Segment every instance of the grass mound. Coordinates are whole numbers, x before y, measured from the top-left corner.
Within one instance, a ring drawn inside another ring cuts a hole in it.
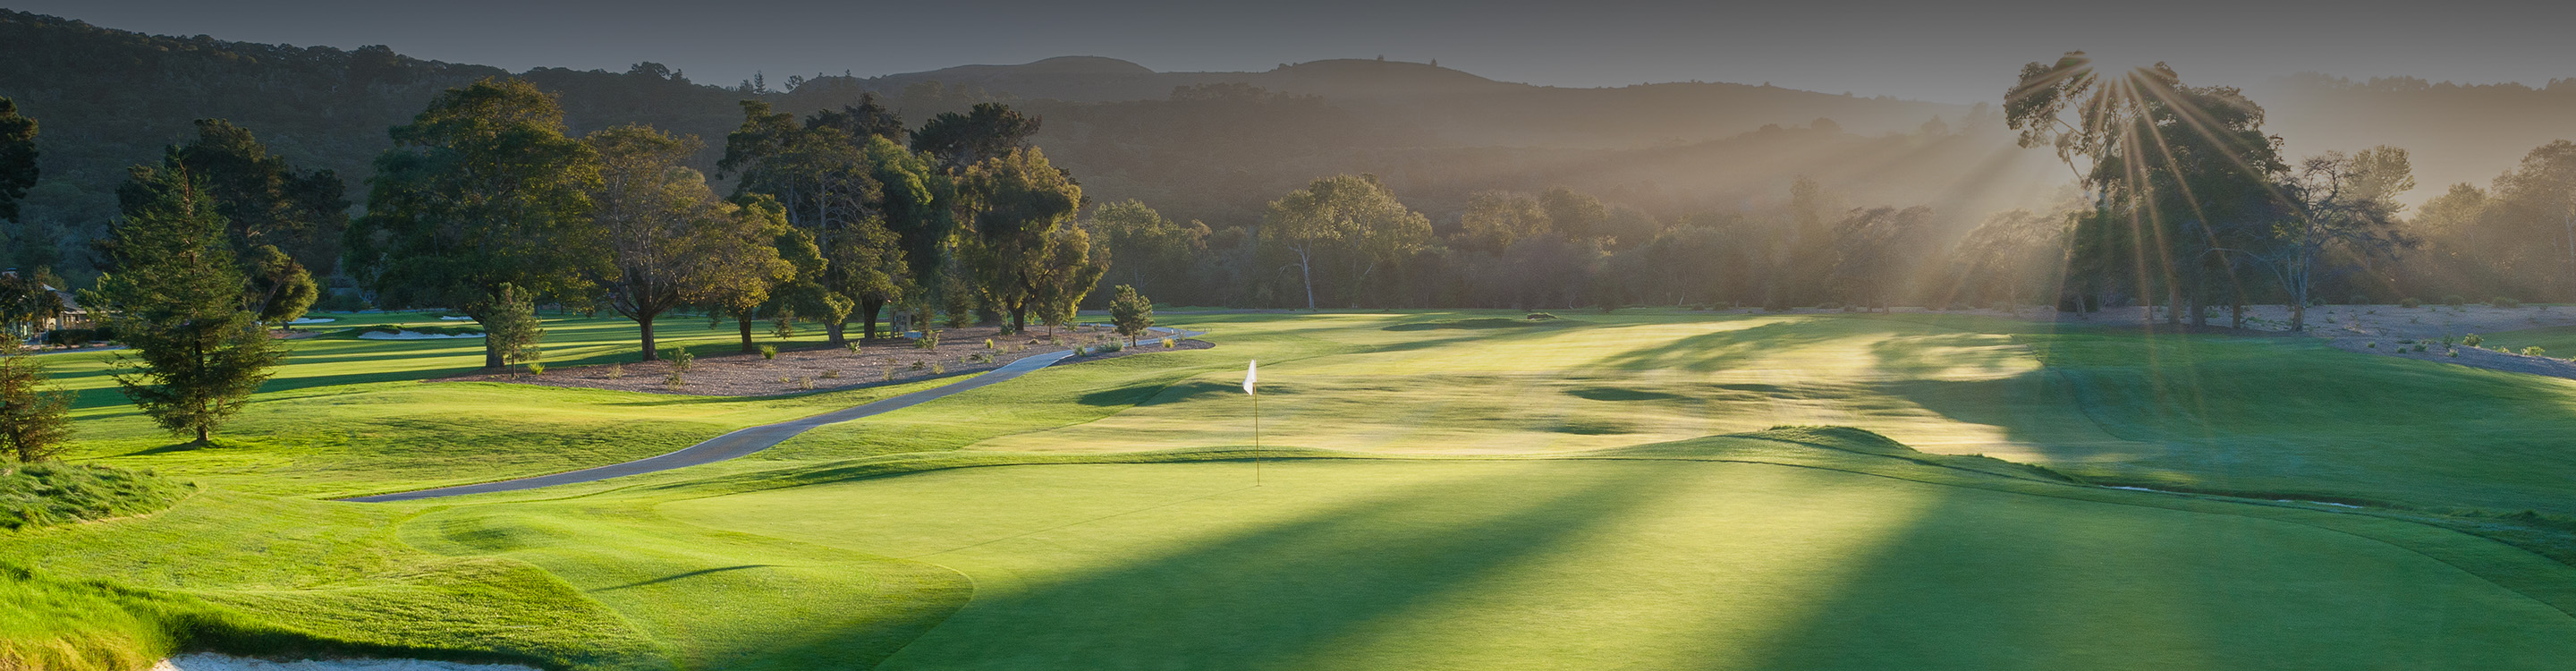
[[[89,465],[38,463],[0,472],[0,529],[13,530],[148,513],[162,509],[193,491],[191,486],[160,477],[150,472]]]

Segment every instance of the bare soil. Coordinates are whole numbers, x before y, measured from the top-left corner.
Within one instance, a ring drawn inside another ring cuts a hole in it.
[[[437,379],[432,382],[478,381],[704,396],[758,396],[865,387],[985,372],[1031,356],[1064,351],[1076,346],[1097,346],[1117,340],[1115,333],[1101,326],[1059,330],[1052,345],[1046,332],[1039,329],[1017,336],[1001,336],[999,327],[970,327],[942,330],[937,348],[921,348],[910,338],[851,339],[861,346],[856,353],[840,347],[820,346],[779,350],[775,359],[765,359],[757,353],[698,357],[673,381],[674,368],[669,360],[547,369],[543,375],[480,373]],[[1158,339],[1142,339],[1136,347],[1084,357],[1083,361],[1165,351]],[[1214,344],[1195,340],[1175,340],[1172,349],[1206,349]]]

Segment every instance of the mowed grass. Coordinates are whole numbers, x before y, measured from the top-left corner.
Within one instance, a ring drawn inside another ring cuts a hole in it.
[[[820,412],[939,383],[749,400],[419,381],[480,365],[475,341],[298,341],[297,355],[212,449],[177,450],[108,390],[83,396],[81,458],[194,479],[206,491],[157,515],[0,536],[0,558],[29,566],[25,578],[0,574],[0,606],[51,614],[0,620],[0,642],[79,640],[131,654],[188,645],[257,650],[235,639],[190,642],[161,628],[212,618],[322,647],[508,659],[579,668],[1542,668],[1631,664],[1643,668],[2011,668],[2501,668],[2566,657],[2576,578],[2562,562],[2395,513],[2090,488],[2005,462],[1917,453],[1863,439],[1699,438],[1797,423],[1860,426],[1934,453],[1994,455],[2118,483],[2310,499],[2563,513],[2575,467],[2547,438],[2573,417],[2569,382],[2335,351],[2291,340],[2140,336],[1963,317],[1621,313],[1528,327],[1499,312],[1255,315],[1172,311],[1164,323],[1210,330],[1220,347],[1073,364],[871,419],[827,427],[746,460],[585,485],[394,506],[308,500],[562,471],[646,456],[744,426]],[[633,356],[632,326],[612,319],[552,320],[553,363]],[[1243,361],[1262,360],[1264,433],[1272,485],[1250,489]],[[732,349],[730,329],[666,321],[672,336],[714,354]],[[59,613],[125,613],[86,624]]]
[[[114,388],[115,352],[46,355],[44,359],[57,383],[78,393],[75,458],[110,465],[143,467],[253,492],[322,497],[344,497],[545,474],[635,459],[675,450],[734,429],[820,413],[943,383],[937,380],[852,390],[767,397],[696,397],[496,383],[423,383],[430,379],[472,372],[483,363],[480,339],[402,341],[306,339],[289,341],[289,356],[249,405],[222,428],[212,448],[191,448],[150,422]],[[634,360],[638,350],[633,322],[613,318],[549,317],[545,360],[558,367]],[[661,343],[688,347],[700,357],[738,356],[738,336],[730,323],[710,329],[703,320],[679,318],[660,321]],[[370,325],[456,325],[425,313],[327,315],[343,321],[298,328],[331,330]],[[759,342],[792,347],[821,344],[820,330],[809,326],[802,337],[783,341],[770,337],[763,325]]]
[[[1175,668],[1206,669],[1549,669],[1600,666],[1666,669],[1919,669],[2552,668],[2576,652],[2576,618],[2439,561],[2377,540],[2276,520],[2074,500],[1783,465],[1676,461],[1294,461],[1269,463],[1257,488],[1250,464],[1070,465],[970,469],[671,502],[658,509],[682,521],[956,568],[974,581],[974,601],[877,669]]]

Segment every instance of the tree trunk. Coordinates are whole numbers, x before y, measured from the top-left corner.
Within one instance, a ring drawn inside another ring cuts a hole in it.
[[[846,338],[846,323],[836,321],[824,324],[828,343],[835,346],[846,346],[848,342]]]
[[[654,327],[655,314],[642,314],[637,319],[640,330],[641,356],[640,360],[646,362],[659,360]]]
[[[1012,333],[1016,334],[1025,333],[1025,320],[1026,308],[1022,306],[1020,307],[1014,307],[1009,310],[1010,324]]]
[[[886,301],[882,299],[862,299],[860,303],[859,311],[864,325],[863,338],[873,339],[878,337],[878,331],[879,313]]]
[[[2165,320],[2166,324],[2173,326],[2180,326],[2182,314],[2182,292],[2178,284],[2168,286],[2168,298],[2166,302],[2167,313]]]
[[[1299,250],[1301,275],[1305,289],[1307,309],[1311,311],[1315,310],[1316,305],[1311,275],[1311,260],[1305,251]]]
[[[750,311],[741,311],[736,313],[740,339],[741,351],[746,354],[755,352],[752,324]]]
[[[196,440],[194,444],[202,446],[210,444],[210,429],[204,421],[200,420],[195,427]]]

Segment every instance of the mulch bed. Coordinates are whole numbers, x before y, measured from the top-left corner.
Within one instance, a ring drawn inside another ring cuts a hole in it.
[[[669,360],[548,369],[543,375],[480,373],[436,379],[430,382],[494,382],[700,396],[759,396],[866,387],[985,372],[1030,356],[1064,351],[1074,346],[1096,346],[1116,339],[1114,332],[1098,327],[1060,330],[1056,335],[1057,344],[1048,344],[1048,334],[1041,328],[1019,336],[1001,336],[999,326],[944,329],[936,349],[920,348],[909,338],[851,339],[861,345],[857,354],[841,347],[819,346],[780,350],[773,361],[755,353],[697,357],[672,385],[673,366]],[[1068,361],[1085,361],[1165,351],[1157,339],[1144,339],[1135,347]],[[1173,349],[1207,349],[1214,344],[1195,340],[1175,340]],[[996,347],[985,347],[989,338]]]

